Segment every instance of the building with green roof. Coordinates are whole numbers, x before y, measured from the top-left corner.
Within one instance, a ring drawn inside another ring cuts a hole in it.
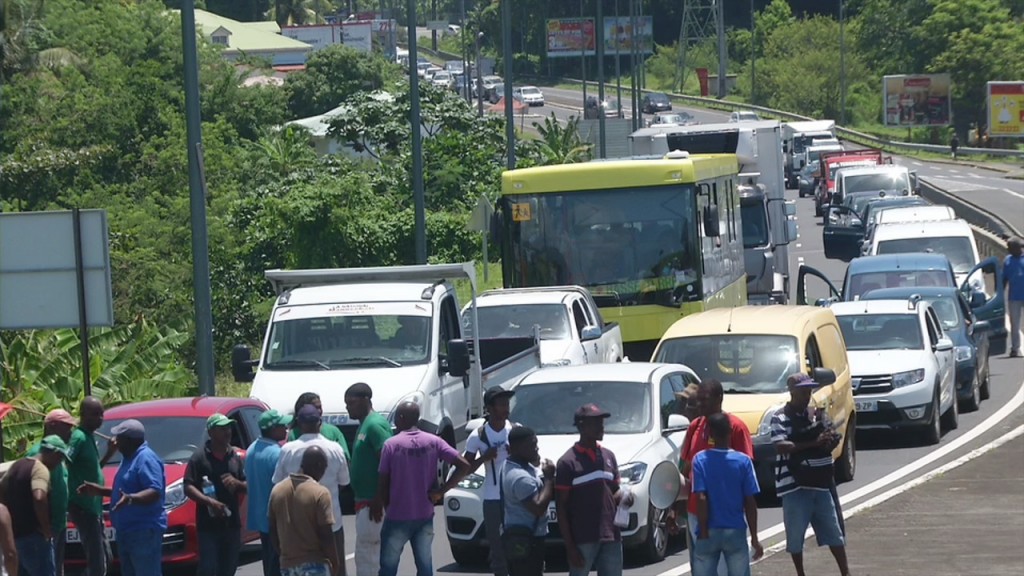
[[[229,60],[236,60],[243,56],[257,57],[269,60],[273,66],[291,66],[304,65],[312,48],[309,44],[281,35],[279,26],[275,21],[252,22],[240,22],[196,8],[195,15],[197,30],[212,43],[222,47],[224,57]]]

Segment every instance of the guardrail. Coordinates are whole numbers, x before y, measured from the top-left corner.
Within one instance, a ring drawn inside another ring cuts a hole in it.
[[[756,105],[717,99],[673,93],[666,93],[673,99],[701,107],[726,111],[753,110],[762,115],[776,118],[781,120],[802,121],[816,120],[809,117]],[[847,128],[837,126],[836,132],[842,137],[855,142],[889,150],[898,149],[921,152],[929,152],[945,154],[949,152],[948,146],[902,142],[877,137]],[[962,147],[958,149],[958,155],[968,156],[975,155],[984,155],[996,157],[1014,158],[1024,161],[1024,151],[1019,150]],[[582,84],[581,80],[566,78],[565,80]],[[587,80],[587,86],[598,84]],[[655,92],[650,90],[640,90],[644,93]]]

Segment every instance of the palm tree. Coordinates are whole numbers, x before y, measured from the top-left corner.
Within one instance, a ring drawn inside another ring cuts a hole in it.
[[[549,117],[545,118],[542,126],[534,121],[533,125],[542,138],[536,143],[541,156],[539,163],[543,165],[574,163],[584,162],[590,160],[593,145],[582,140],[579,131],[579,118],[574,116],[569,118],[565,126],[559,123],[553,112]]]
[[[289,125],[278,131],[268,131],[252,144],[252,148],[257,154],[257,161],[273,173],[285,176],[299,169],[313,165],[316,160],[316,155],[311,143],[309,132],[301,127]]]
[[[81,58],[69,50],[57,47],[43,48],[52,41],[52,35],[43,23],[44,7],[42,0],[7,0],[0,3],[0,79],[0,83],[19,72],[36,69],[55,69],[81,63]]]

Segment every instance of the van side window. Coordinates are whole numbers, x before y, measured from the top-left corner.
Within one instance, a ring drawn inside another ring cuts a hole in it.
[[[942,334],[941,329],[938,325],[937,321],[934,318],[934,310],[929,309],[925,315],[927,328],[931,345],[931,346],[935,346]]]
[[[573,316],[575,321],[577,334],[582,338],[582,331],[588,324],[588,320],[581,304],[579,300],[574,300],[572,308]]]
[[[814,334],[811,334],[808,339],[805,349],[805,356],[807,364],[807,368],[813,370],[814,368],[823,367],[821,355],[817,340]]]
[[[442,299],[440,312],[439,331],[439,353],[446,356],[448,352],[448,341],[457,338],[461,336],[459,316],[455,306],[454,300],[451,296],[447,296]]]
[[[840,331],[836,325],[830,323],[820,327],[817,332],[822,347],[821,351],[823,366],[834,370],[837,375],[846,371],[846,358],[842,351],[845,351],[845,344]]]

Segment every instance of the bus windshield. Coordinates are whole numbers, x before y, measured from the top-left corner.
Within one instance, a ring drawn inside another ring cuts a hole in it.
[[[522,287],[573,284],[588,287],[600,305],[660,304],[677,305],[683,300],[699,300],[702,295],[699,272],[701,268],[694,190],[691,184],[665,186],[504,196],[507,240],[509,246],[505,273],[511,286]]]

